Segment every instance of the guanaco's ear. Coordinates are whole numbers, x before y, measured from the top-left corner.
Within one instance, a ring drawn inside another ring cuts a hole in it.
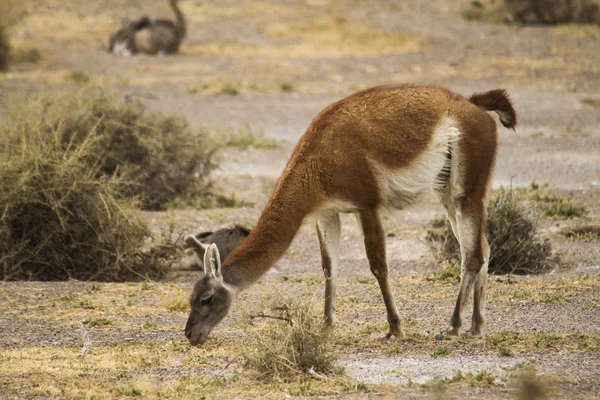
[[[205,253],[204,258],[204,262],[206,273],[209,274],[218,279],[222,279],[221,266],[221,261],[219,251],[217,245],[213,243],[208,248]]]
[[[193,249],[199,260],[203,260],[205,258],[206,252],[209,246],[203,244],[193,235],[188,235],[185,239],[185,243],[187,248]],[[207,271],[207,265],[205,261],[201,269],[205,274]]]

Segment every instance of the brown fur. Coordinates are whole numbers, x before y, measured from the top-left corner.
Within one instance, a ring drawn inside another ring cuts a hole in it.
[[[487,111],[494,111],[498,113],[502,124],[507,128],[514,129],[516,125],[517,121],[516,113],[509,99],[506,91],[502,89],[497,89],[486,92],[473,94],[469,99],[469,101]]]
[[[153,20],[145,17],[126,24],[111,34],[109,40],[108,52],[114,52],[115,48],[120,49],[124,46],[132,54],[140,53],[155,54],[170,54],[178,52],[180,45],[186,34],[186,25],[184,17],[177,5],[178,0],[169,0],[169,4],[175,14],[176,20],[158,19]]]
[[[186,237],[186,247],[193,249],[199,262],[197,266],[203,269],[202,261],[204,257],[205,248],[212,243],[216,244],[219,250],[221,262],[236,248],[245,240],[250,233],[250,230],[239,225],[235,225],[234,227],[220,229],[214,232],[202,232],[193,236]]]
[[[402,336],[398,315],[389,284],[385,254],[385,242],[378,209],[408,205],[419,195],[401,191],[392,193],[400,199],[390,199],[383,193],[385,174],[410,173],[424,152],[429,150],[436,130],[446,121],[453,121],[460,134],[457,143],[448,142],[449,154],[446,163],[437,176],[448,177],[436,189],[464,249],[463,278],[449,334],[456,335],[461,323],[460,314],[470,290],[475,286],[477,310],[473,314],[472,335],[481,335],[485,295],[485,278],[489,248],[484,236],[485,218],[484,199],[491,177],[497,150],[496,122],[483,110],[499,112],[505,126],[515,127],[516,115],[504,91],[496,90],[472,96],[469,100],[442,87],[415,85],[397,85],[376,87],[356,93],[325,108],[311,123],[307,131],[297,144],[270,200],[250,236],[223,262],[221,280],[236,293],[248,287],[262,276],[287,249],[305,217],[311,213],[320,218],[321,213],[356,212],[361,222],[370,266],[379,283],[386,306],[390,328],[388,336]],[[201,343],[213,327],[201,330],[202,320],[198,318],[194,307],[208,306],[193,304],[186,331],[191,343]],[[323,244],[323,232],[318,228],[323,264],[326,276],[332,261]],[[326,320],[333,322],[335,301],[326,298]],[[198,282],[193,298],[201,297],[208,283]],[[328,285],[326,293],[336,293]],[[230,306],[232,297],[227,297],[226,305]]]

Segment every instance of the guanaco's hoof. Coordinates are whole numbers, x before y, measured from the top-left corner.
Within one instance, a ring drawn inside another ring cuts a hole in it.
[[[404,334],[400,332],[401,333],[390,333],[386,334],[382,339],[381,337],[381,342],[388,343],[394,342],[398,340],[401,340],[405,338]]]
[[[470,339],[481,338],[482,336],[481,332],[466,331],[462,336],[464,338]]]

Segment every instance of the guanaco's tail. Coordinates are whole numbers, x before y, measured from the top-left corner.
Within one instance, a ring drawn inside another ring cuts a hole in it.
[[[508,96],[508,93],[503,89],[495,89],[486,92],[473,94],[469,99],[469,102],[487,111],[492,111],[497,113],[503,126],[514,130],[517,123],[517,118],[516,113]]]

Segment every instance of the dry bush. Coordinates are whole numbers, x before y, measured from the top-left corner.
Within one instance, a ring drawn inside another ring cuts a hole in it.
[[[4,71],[8,68],[8,64],[10,53],[10,48],[8,36],[6,29],[1,23],[0,25],[0,71]]]
[[[0,279],[7,280],[25,279],[46,280],[61,280],[73,278],[83,280],[120,280],[141,277],[158,278],[166,271],[154,253],[139,251],[150,235],[147,227],[131,210],[131,200],[117,200],[118,185],[115,180],[104,178],[99,173],[103,160],[96,152],[100,138],[92,132],[80,138],[76,146],[73,141],[65,141],[65,131],[60,128],[54,132],[34,129],[11,130],[12,125],[5,125],[0,131],[0,210],[2,214],[0,221]]]
[[[487,214],[487,236],[491,251],[489,263],[489,272],[497,274],[520,274],[539,273],[547,271],[554,261],[551,255],[551,244],[547,241],[540,241],[535,223],[529,215],[519,199],[515,197],[512,191],[502,191],[489,200]],[[438,222],[438,227],[434,227],[428,231],[426,238],[431,242],[440,245],[440,258],[452,261],[460,260],[460,247],[451,229],[445,224],[440,227]]]
[[[513,21],[518,23],[530,25],[537,24],[583,23],[600,23],[600,0],[504,0],[507,11]]]
[[[0,0],[0,72],[4,71],[8,68],[11,49],[9,37],[8,28],[18,22],[26,13],[26,0]]]
[[[249,343],[246,347],[244,355],[246,366],[255,371],[261,379],[272,381],[282,380],[291,381],[311,375],[329,375],[341,373],[341,369],[335,365],[336,358],[332,350],[330,336],[331,330],[324,326],[322,317],[309,303],[287,302],[283,304],[271,306],[269,312],[250,316],[251,322],[258,318],[267,320],[265,324]]]
[[[31,129],[43,135],[59,130],[61,143],[78,147],[91,131],[95,138],[92,152],[102,156],[102,161],[96,170],[101,175],[115,178],[119,187],[119,194],[124,197],[133,197],[139,199],[142,208],[149,210],[163,209],[170,202],[180,197],[192,197],[199,198],[209,195],[211,183],[208,176],[217,167],[214,158],[216,146],[204,131],[194,131],[183,117],[145,111],[141,105],[117,100],[99,88],[84,88],[78,93],[52,98],[43,96],[31,102],[26,107],[12,111],[13,117],[8,130],[15,132]],[[93,163],[98,158],[92,157]]]

